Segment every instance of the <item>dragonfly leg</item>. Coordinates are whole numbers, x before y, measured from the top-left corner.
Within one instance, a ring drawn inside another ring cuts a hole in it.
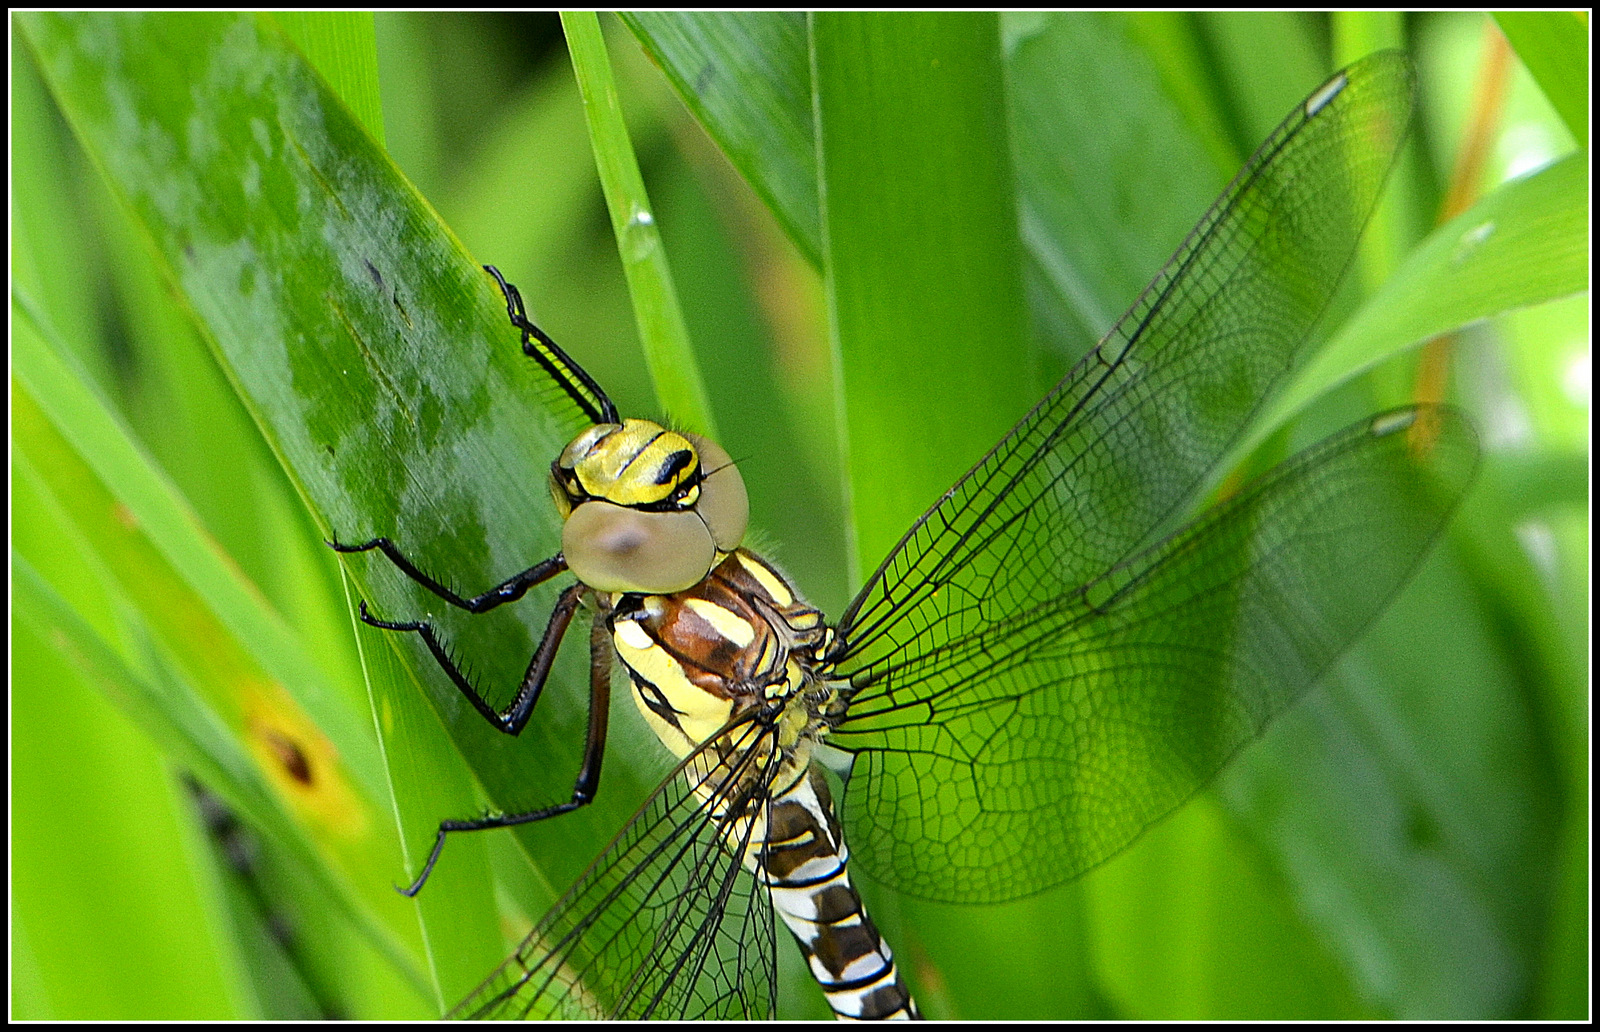
[[[578,603],[578,585],[574,585],[562,594],[551,616],[550,623],[514,701],[503,711],[495,711],[455,663],[430,624],[424,621],[385,621],[372,616],[364,599],[360,604],[361,621],[383,630],[418,632],[442,669],[486,720],[503,732],[516,736],[525,724],[539,694],[561,638]],[[381,537],[354,546],[330,540],[329,545],[342,555],[378,549],[408,577],[452,605],[474,614],[485,613],[503,604],[521,599],[531,588],[566,570],[565,558],[559,553],[523,571],[478,595],[464,598],[415,567],[389,538]]]
[[[484,265],[484,269],[495,279],[505,299],[509,321],[522,333],[522,347],[524,354],[540,363],[596,423],[619,423],[620,419],[615,405],[588,373],[568,356],[553,339],[528,318],[520,291],[506,280],[494,265]]]
[[[559,553],[540,562],[476,596],[463,597],[440,583],[411,563],[388,537],[379,537],[360,544],[340,544],[336,539],[327,543],[337,552],[345,555],[378,549],[405,575],[451,605],[476,614],[486,612],[506,603],[520,599],[533,587],[565,571],[567,566],[564,556]]]
[[[506,301],[508,317],[512,325],[523,333],[525,345],[528,338],[540,339],[542,343],[549,338],[527,316],[523,300],[518,288],[506,281],[498,269],[492,265],[485,265],[484,269],[495,279]]]
[[[432,625],[424,621],[385,621],[371,615],[364,599],[360,604],[360,617],[365,624],[384,630],[418,633],[442,669],[485,720],[504,733],[515,736],[524,728],[543,689],[560,644],[586,589],[582,584],[572,584],[558,597],[545,632],[531,659],[515,698],[504,710],[496,710],[459,669],[439,639]]]
[[[478,831],[536,822],[576,810],[592,801],[599,784],[608,725],[611,667],[611,644],[605,620],[595,619],[591,631],[591,688],[588,726],[583,760],[568,801],[526,813],[504,814],[468,820],[448,820],[440,823],[430,854],[417,878],[410,886],[398,890],[411,898],[421,890],[437,862],[449,832]],[[532,661],[519,698],[537,698],[555,651],[552,645],[537,674],[537,685],[529,689],[550,636],[549,631]],[[575,599],[580,586],[576,585],[562,596],[564,602],[570,593]],[[552,630],[557,617],[552,615]]]

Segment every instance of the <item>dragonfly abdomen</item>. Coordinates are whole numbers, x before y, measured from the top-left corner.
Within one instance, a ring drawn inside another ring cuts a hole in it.
[[[674,595],[621,598],[609,616],[614,644],[632,679],[639,709],[666,746],[687,757],[742,713],[770,728],[739,737],[761,742],[765,755],[741,759],[737,745],[687,769],[689,784],[719,821],[723,842],[768,889],[772,903],[795,938],[835,1014],[848,1020],[920,1017],[894,962],[892,952],[868,916],[847,872],[848,855],[826,781],[809,759],[811,745],[825,733],[828,693],[817,671],[830,636],[821,613],[801,600],[776,569],[742,548],[722,560],[702,583]],[[730,792],[733,782],[748,787]]]
[[[774,906],[793,935],[837,1017],[854,1020],[915,1019],[921,1016],[894,962],[892,951],[873,923],[848,875],[848,854],[827,784],[815,765],[805,775],[771,801],[765,855],[759,858]]]

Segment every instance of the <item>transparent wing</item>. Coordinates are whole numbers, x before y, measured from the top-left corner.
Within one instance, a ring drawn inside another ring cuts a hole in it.
[[[1263,144],[1153,282],[1101,343],[905,536],[840,620],[847,669],[865,668],[977,633],[1092,581],[1150,539],[1159,524],[1188,500],[1296,360],[1348,264],[1411,118],[1413,78],[1405,56],[1380,53],[1346,69],[1306,100]]]
[[[1064,881],[1112,854],[1198,788],[1345,647],[1399,586],[1459,496],[1477,450],[1469,428],[1454,414],[1427,409],[1440,434],[1431,448],[1410,451],[1393,436],[1357,427],[1274,472],[1219,514],[1151,550],[1158,527],[1188,501],[1297,359],[1349,263],[1411,118],[1414,79],[1404,56],[1386,52],[1352,65],[1316,91],[1269,137],[1119,324],[1034,411],[917,523],[876,572],[840,622],[838,669],[852,683],[851,707],[832,741],[860,753],[844,808],[856,858],[878,876],[913,893],[946,899],[1006,899]],[[1389,525],[1365,519],[1410,479],[1438,488]],[[1343,555],[1372,553],[1376,569],[1351,577]],[[1300,593],[1276,611],[1257,602],[1292,586]],[[1290,626],[1275,618],[1296,612],[1306,621]]]
[[[1014,898],[1075,877],[1127,846],[1141,831],[1185,801],[1317,678],[1359,634],[1410,576],[1466,488],[1478,460],[1477,436],[1463,416],[1445,407],[1396,411],[1355,425],[1276,468],[1205,519],[1068,595],[997,621],[942,646],[893,654],[858,674],[859,692],[831,742],[858,753],[844,809],[854,862],[894,886],[939,900],[992,901]]]
[[[482,1019],[541,1018],[771,1018],[775,1001],[776,962],[773,914],[768,890],[745,869],[740,859],[763,823],[748,816],[765,812],[777,748],[772,730],[749,722],[728,728],[684,761],[506,962],[451,1013],[452,1017]]]

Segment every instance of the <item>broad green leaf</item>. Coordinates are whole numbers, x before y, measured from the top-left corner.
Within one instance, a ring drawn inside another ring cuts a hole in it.
[[[171,780],[166,761],[141,728],[127,721],[101,688],[72,663],[73,643],[52,626],[48,587],[27,561],[14,552],[11,558],[11,689],[10,878],[12,906],[12,1019],[163,1019],[253,1015],[249,1002],[233,994],[226,946],[199,899],[187,867],[190,858],[170,806]],[[18,540],[59,534],[57,527],[29,527],[36,497],[13,463],[13,528]],[[55,573],[68,563],[57,558]]]
[[[385,821],[378,758],[366,726],[326,684],[288,631],[215,550],[167,484],[87,390],[23,319],[18,332],[16,418],[20,468],[52,509],[61,533],[80,543],[106,579],[99,589],[117,601],[121,616],[95,630],[53,592],[36,610],[39,627],[71,642],[67,657],[102,656],[86,669],[162,747],[283,844],[326,895],[403,970],[415,964],[402,940],[409,931],[404,908],[373,886],[366,873],[394,856]],[[115,652],[119,647],[148,658],[152,671],[137,674]],[[37,557],[54,567],[49,553]]]
[[[311,70],[273,28],[253,18],[220,15],[36,16],[26,20],[29,40],[72,127],[144,227],[167,277],[180,291],[326,535],[348,541],[387,533],[427,566],[461,584],[489,585],[557,550],[557,519],[543,491],[546,465],[579,423],[575,407],[521,355],[497,291]],[[369,676],[390,781],[426,779],[451,768],[459,748],[498,807],[517,811],[568,797],[576,770],[586,692],[551,691],[539,720],[517,741],[501,740],[461,698],[414,636],[387,635],[379,647],[399,650],[406,677]],[[542,592],[519,608],[473,622],[435,614],[446,636],[471,656],[492,658],[494,669],[476,668],[488,692],[510,692],[533,648],[554,592]],[[557,848],[550,885],[565,884],[631,809],[627,759],[608,765],[606,792],[593,815],[564,820],[566,832],[532,835],[541,850]],[[430,612],[438,604],[382,562],[358,556],[349,565],[376,612],[390,616]],[[504,944],[479,939],[477,950],[433,954],[440,1002],[459,998],[497,962]],[[418,812],[402,811],[409,856],[426,855],[438,819],[474,813],[481,805],[469,794]],[[496,909],[480,878],[475,892],[441,887],[425,905],[458,919]],[[586,642],[564,650],[556,685],[586,686],[581,670]],[[430,697],[456,748],[429,718],[395,716],[413,710]],[[405,875],[391,868],[366,872],[383,891]]]
[[[1006,131],[999,25],[997,16],[817,14],[811,16],[825,278],[844,407],[854,554],[862,574],[872,570],[926,506],[1025,411],[1035,394]],[[941,945],[983,934],[994,915],[943,911],[925,922],[926,907],[902,902],[903,928],[918,928]],[[1030,928],[1074,920],[1077,899],[1060,893],[1039,908],[1018,907],[1015,920]],[[1005,999],[1025,984],[1030,970],[1005,960],[991,991]],[[1045,999],[1082,1001],[1081,977],[1050,985]],[[887,902],[873,909],[880,927],[891,927],[896,913]],[[965,982],[984,968],[947,976]],[[1032,1013],[997,1008],[996,1016]]]
[[[1052,381],[1107,331],[1172,252],[1248,152],[1223,134],[1217,83],[1191,77],[1179,90],[1161,55],[1185,50],[1195,42],[1190,21],[1153,18],[1139,24],[1104,14],[1071,19],[1020,15],[1005,17],[1009,112],[1023,238],[1030,258],[1030,305],[1044,344],[1061,355]],[[1159,158],[1152,158],[1152,141],[1160,141]],[[1146,41],[1161,38],[1159,51]]]
[[[968,466],[972,441],[994,441],[1025,411],[1032,393],[1020,257],[1005,131],[1003,80],[997,18],[819,15],[812,19],[826,275],[835,345],[839,351],[858,558],[870,570],[937,493]],[[976,384],[964,373],[979,363],[1003,373]],[[918,398],[918,416],[901,407],[906,398]],[[960,422],[936,415],[960,406]]]
[[[277,12],[273,17],[375,139],[383,142],[384,132],[381,103],[378,95],[374,28],[371,14],[363,12]]]

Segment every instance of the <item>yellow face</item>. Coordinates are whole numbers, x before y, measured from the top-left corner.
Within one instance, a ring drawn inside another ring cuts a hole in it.
[[[567,446],[552,467],[552,484],[558,506],[566,512],[585,501],[598,498],[624,507],[663,510],[692,508],[699,496],[700,456],[688,437],[644,420],[630,419],[621,424],[599,424],[584,431]]]
[[[703,580],[720,556],[738,547],[748,522],[748,500],[741,477],[726,452],[713,442],[695,435],[670,431],[650,421],[629,419],[620,424],[597,424],[574,438],[551,467],[551,493],[564,516],[563,551],[569,567],[586,585],[605,592],[669,594],[685,590]]]

